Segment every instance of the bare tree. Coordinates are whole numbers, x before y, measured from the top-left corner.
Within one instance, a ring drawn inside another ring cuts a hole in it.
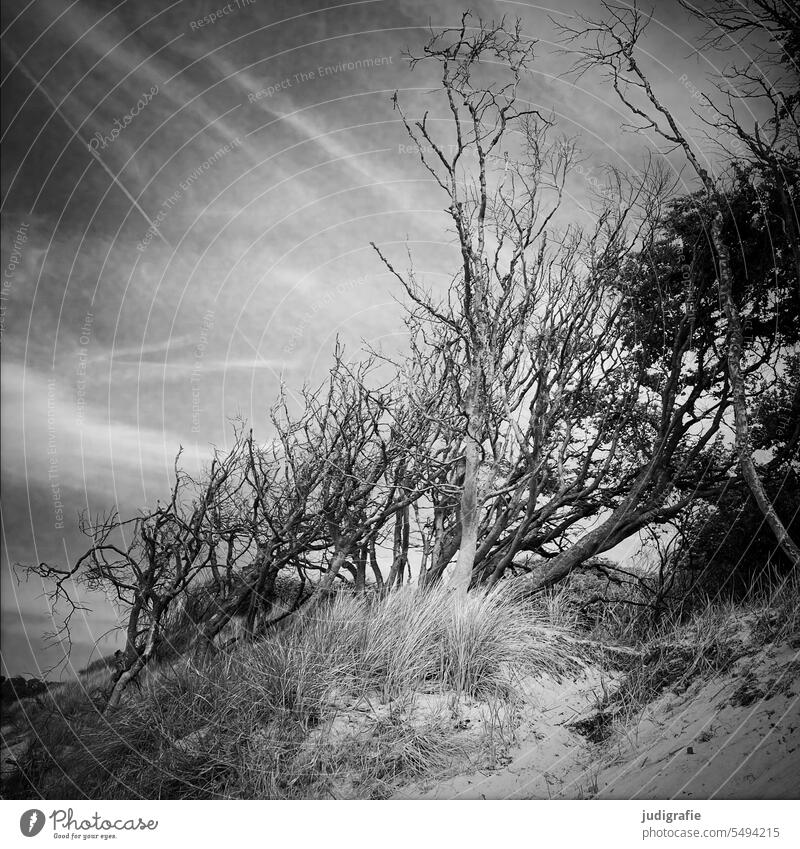
[[[301,505],[304,523],[314,530],[303,544],[303,567],[319,569],[322,578],[315,584],[313,601],[302,610],[305,616],[326,597],[343,570],[350,572],[357,592],[364,590],[368,561],[380,587],[384,585],[375,549],[388,524],[395,522],[395,562],[384,586],[389,589],[401,574],[409,551],[408,523],[410,507],[428,486],[416,468],[427,455],[431,424],[406,400],[404,391],[395,379],[381,384],[375,357],[369,356],[349,366],[338,347],[325,392],[304,392],[304,407],[296,421],[286,414],[278,424],[283,455],[295,479],[301,460],[307,479],[314,481]],[[296,560],[299,554],[296,544],[291,550],[291,557]]]
[[[212,575],[221,593],[228,585],[228,579],[219,573],[218,558],[224,550],[229,572],[248,548],[247,529],[242,522],[238,497],[244,480],[237,473],[244,444],[238,432],[233,447],[227,454],[217,453],[206,475],[196,482],[179,467],[180,452],[175,463],[175,480],[169,499],[142,515],[124,521],[115,513],[93,519],[83,516],[80,529],[91,539],[91,547],[70,567],[62,568],[44,563],[26,569],[47,581],[53,606],[66,602],[73,610],[77,601],[71,596],[73,582],[90,590],[110,591],[126,613],[125,643],[107,695],[107,708],[118,704],[126,686],[135,680],[156,654],[167,635],[165,626],[179,601],[194,584]],[[63,626],[69,629],[69,613]]]
[[[516,107],[519,76],[531,58],[531,44],[522,42],[519,30],[481,24],[471,32],[466,15],[461,28],[436,35],[412,65],[424,59],[440,63],[443,101],[452,121],[450,138],[430,128],[426,114],[415,122],[395,102],[422,161],[448,199],[447,211],[454,223],[461,264],[446,294],[438,299],[424,289],[411,271],[404,274],[376,247],[383,262],[401,283],[411,303],[408,322],[412,340],[411,360],[432,362],[428,382],[442,387],[436,419],[444,444],[429,472],[432,501],[425,581],[437,581],[458,552],[454,583],[463,592],[473,582],[497,583],[520,552],[531,551],[553,561],[546,580],[560,580],[572,567],[653,521],[665,520],[683,507],[668,502],[675,479],[668,471],[698,418],[697,407],[715,379],[697,380],[687,403],[677,401],[691,335],[691,319],[687,315],[676,334],[663,395],[664,414],[651,443],[637,456],[626,452],[642,416],[639,396],[643,369],[651,364],[634,355],[636,340],[629,337],[630,300],[619,284],[626,263],[653,243],[671,187],[664,171],[651,165],[637,180],[613,171],[593,231],[586,234],[570,226],[559,232],[555,222],[575,146],[568,140],[548,142],[549,123],[535,111]],[[477,82],[481,57],[494,57],[511,77],[504,86]],[[703,417],[712,424],[684,461],[691,464],[712,438],[727,404],[723,401]],[[612,518],[574,540],[584,523],[610,510]]]
[[[457,562],[451,585],[460,593],[468,592],[476,553],[481,504],[478,481],[488,429],[493,386],[502,363],[497,360],[498,336],[505,331],[502,315],[513,302],[525,308],[527,295],[520,288],[517,270],[525,264],[527,251],[543,233],[546,221],[539,221],[536,189],[532,184],[540,163],[531,160],[529,172],[517,167],[504,192],[489,187],[489,172],[502,149],[501,143],[512,128],[524,129],[533,149],[539,137],[541,117],[536,109],[525,108],[516,97],[520,79],[532,59],[534,43],[522,36],[519,22],[509,30],[503,24],[470,26],[470,14],[464,13],[460,27],[434,34],[419,56],[411,56],[412,67],[421,62],[434,62],[440,66],[442,86],[452,120],[452,143],[446,144],[430,130],[427,113],[418,121],[409,121],[395,96],[395,107],[400,110],[407,132],[417,146],[422,162],[449,198],[448,212],[456,228],[462,261],[457,285],[452,292],[459,299],[457,320],[443,314],[414,286],[398,275],[411,299],[432,317],[445,321],[456,332],[463,356],[466,379],[459,401],[464,420],[464,467],[459,509],[460,533]],[[481,61],[497,61],[509,78],[501,84],[479,82]],[[489,230],[492,222],[506,218],[515,231],[515,242],[506,247],[503,233],[493,233],[500,238],[491,245]],[[526,192],[527,201],[512,206],[508,198],[521,187]],[[468,170],[473,164],[471,154],[477,158],[477,176],[468,181]],[[391,263],[376,247],[387,267],[394,273]],[[504,252],[509,254],[502,268]]]
[[[509,405],[505,392],[513,382],[514,354],[525,346],[524,328],[534,309],[534,291],[545,270],[546,229],[558,209],[571,152],[569,143],[547,148],[545,138],[546,121],[535,108],[527,108],[517,97],[518,86],[532,59],[534,43],[522,35],[519,21],[508,30],[503,23],[472,27],[470,13],[464,13],[460,27],[433,35],[419,56],[411,56],[411,65],[429,61],[439,66],[443,96],[452,121],[449,141],[430,129],[427,112],[419,121],[408,118],[395,95],[394,102],[423,163],[448,198],[447,212],[455,225],[461,262],[446,304],[438,304],[412,278],[399,274],[386,256],[375,246],[385,265],[400,281],[417,310],[416,322],[434,322],[446,333],[439,340],[447,354],[446,370],[463,423],[461,450],[457,528],[450,538],[459,553],[451,584],[458,593],[466,593],[472,579],[478,545],[482,503],[504,448],[491,440],[495,408]],[[450,559],[444,553],[442,503],[433,508],[438,540],[437,570]],[[498,83],[481,80],[482,62],[496,62],[507,79]],[[519,133],[521,161],[511,162],[508,138]],[[489,468],[489,480],[481,486],[481,473]],[[487,440],[493,456],[486,458]]]

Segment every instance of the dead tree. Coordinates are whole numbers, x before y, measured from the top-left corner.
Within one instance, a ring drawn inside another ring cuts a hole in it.
[[[447,210],[456,230],[461,263],[444,309],[412,279],[397,272],[389,259],[375,246],[385,265],[400,281],[422,320],[437,323],[450,331],[451,360],[459,366],[450,373],[462,422],[461,441],[463,468],[458,507],[457,532],[451,537],[459,553],[451,584],[459,594],[468,592],[477,553],[483,494],[478,482],[486,460],[494,407],[500,402],[495,387],[502,380],[508,344],[525,345],[521,329],[533,310],[532,282],[542,268],[547,227],[558,208],[570,154],[568,143],[546,149],[545,130],[549,122],[535,109],[529,108],[516,96],[520,80],[532,61],[534,43],[522,35],[519,20],[512,28],[480,22],[473,28],[470,13],[464,13],[460,27],[434,34],[419,56],[411,56],[411,65],[434,63],[440,73],[442,97],[452,123],[446,136],[432,130],[427,111],[419,121],[408,118],[395,95],[394,101],[421,160],[447,198]],[[481,81],[481,62],[496,62],[504,79],[499,83]],[[515,132],[524,144],[512,142]],[[502,459],[492,455],[490,465]],[[508,322],[514,312],[518,320]]]
[[[280,535],[281,563],[299,558],[302,548],[303,568],[321,571],[310,603],[304,610],[305,615],[329,594],[335,582],[350,573],[357,592],[365,589],[367,562],[371,565],[376,584],[383,587],[383,580],[377,560],[376,545],[394,520],[405,523],[408,510],[426,486],[416,471],[420,456],[427,456],[430,426],[408,403],[396,380],[380,383],[377,359],[371,355],[354,364],[347,364],[337,345],[328,382],[317,391],[304,390],[300,416],[291,417],[284,404],[281,415],[272,417],[280,437],[280,453],[294,490],[301,479],[305,490],[297,511],[305,536],[299,545],[296,531],[284,523]],[[275,530],[275,518],[265,514],[262,523]],[[279,494],[277,501],[286,508],[287,497]],[[396,570],[385,583],[388,588],[396,578]],[[260,498],[260,509],[270,501],[267,497]]]
[[[238,434],[234,446],[227,454],[217,453],[204,477],[196,482],[179,467],[180,453],[175,464],[175,480],[169,499],[142,515],[124,521],[115,513],[95,519],[82,518],[81,528],[91,541],[91,546],[71,567],[63,568],[43,563],[26,569],[45,580],[54,606],[66,601],[73,610],[77,601],[71,596],[71,584],[112,593],[127,618],[124,648],[118,656],[105,707],[110,708],[118,704],[127,685],[136,680],[161,647],[164,640],[179,637],[169,633],[167,626],[179,603],[194,585],[213,578],[222,592],[226,581],[217,568],[219,555],[225,550],[229,572],[248,547],[247,530],[240,518],[238,496],[243,482],[238,473],[243,443]],[[69,614],[64,627],[69,629]]]
[[[517,84],[532,52],[518,31],[480,24],[472,33],[466,15],[460,28],[435,36],[418,59],[440,63],[444,106],[451,119],[451,136],[432,130],[426,115],[414,122],[395,101],[422,161],[446,196],[462,262],[446,294],[438,299],[422,288],[411,271],[402,275],[378,247],[382,261],[402,284],[409,299],[410,358],[427,385],[439,386],[439,404],[429,414],[442,437],[440,450],[430,457],[430,538],[424,582],[437,581],[457,553],[455,585],[463,591],[472,583],[496,584],[520,552],[532,551],[553,559],[570,550],[566,571],[615,538],[664,517],[671,478],[662,476],[654,490],[653,475],[667,468],[689,426],[678,428],[703,393],[702,383],[678,414],[674,387],[688,347],[688,318],[675,339],[671,389],[664,397],[666,411],[659,443],[632,458],[627,450],[642,415],[639,397],[643,366],[625,326],[629,306],[618,284],[635,251],[653,242],[671,186],[664,173],[653,165],[636,181],[613,171],[592,231],[554,225],[575,146],[567,140],[548,142],[549,123],[536,112],[517,107]],[[494,57],[511,79],[504,84],[476,83],[480,57]],[[573,537],[586,522],[610,511],[616,514],[613,536],[607,526],[589,539]]]
[[[421,159],[451,200],[448,212],[454,218],[463,262],[444,297],[437,299],[422,289],[411,272],[401,275],[379,249],[383,262],[401,282],[412,304],[407,321],[412,341],[410,358],[426,384],[439,387],[439,402],[429,414],[441,434],[442,447],[429,463],[431,539],[424,582],[438,581],[456,553],[470,552],[469,583],[497,583],[520,552],[533,551],[550,558],[572,547],[571,562],[580,563],[596,545],[571,545],[585,520],[621,506],[634,480],[641,475],[635,497],[627,501],[622,513],[644,523],[660,518],[663,505],[657,500],[640,510],[643,491],[652,493],[651,478],[641,470],[654,460],[651,452],[632,458],[626,450],[638,422],[642,364],[626,328],[626,294],[618,286],[624,264],[630,264],[636,250],[653,242],[670,188],[666,175],[653,165],[636,181],[614,172],[593,230],[582,232],[572,226],[559,233],[553,223],[573,152],[570,142],[547,143],[547,127],[524,115],[520,152],[492,160],[483,153],[481,131],[457,132],[456,155],[448,160],[424,119],[415,123],[404,117],[407,130],[418,145]],[[483,386],[480,443],[469,433],[469,397],[475,386]],[[688,321],[676,340],[678,355],[671,367],[679,372],[688,343]],[[505,144],[513,123],[511,111],[493,130]],[[671,432],[676,395],[669,395],[664,437]],[[465,518],[474,518],[473,541],[464,546]],[[476,286],[487,315],[475,317]],[[638,526],[625,520],[614,533],[633,533]],[[472,517],[470,488],[475,490],[477,514]],[[478,154],[468,161],[468,144],[479,146]],[[476,221],[491,234],[480,241]],[[452,51],[465,49],[459,33]],[[445,49],[440,61],[449,67],[451,56]],[[660,496],[669,492],[665,481]]]

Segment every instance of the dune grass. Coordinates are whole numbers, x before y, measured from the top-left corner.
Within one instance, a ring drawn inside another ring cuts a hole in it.
[[[465,700],[512,703],[522,678],[535,673],[561,674],[579,664],[572,647],[555,628],[546,626],[532,604],[516,599],[502,587],[459,600],[442,588],[425,591],[405,588],[384,599],[340,594],[285,631],[212,659],[200,668],[187,661],[153,670],[142,683],[141,693],[130,687],[121,706],[102,716],[87,697],[81,703],[71,691],[62,711],[57,701],[29,718],[35,741],[23,761],[16,785],[5,789],[4,794],[56,798],[295,798],[386,795],[397,785],[417,777],[443,774],[470,755],[459,729],[458,704]]]
[[[590,736],[595,742],[606,742],[614,728],[622,729],[636,722],[646,707],[667,690],[680,695],[693,684],[703,683],[725,672],[741,657],[755,655],[769,645],[785,643],[800,647],[800,576],[790,573],[783,577],[772,575],[754,585],[746,597],[736,601],[711,596],[694,598],[688,606],[683,598],[673,605],[666,604],[658,618],[653,617],[645,595],[635,589],[610,587],[606,591],[607,601],[601,606],[594,605],[590,615],[585,615],[584,594],[564,585],[539,602],[553,619],[574,633],[581,628],[592,643],[629,646],[634,652],[619,685],[599,698],[596,715],[588,721]]]
[[[514,597],[502,583],[490,594],[476,592],[461,600],[440,587],[425,592],[408,586],[383,598],[340,593],[285,630],[213,657],[200,667],[187,658],[148,669],[139,688],[130,687],[119,707],[102,716],[95,695],[108,672],[99,668],[38,698],[15,705],[15,722],[32,741],[19,770],[3,789],[3,797],[90,798],[368,798],[389,795],[406,782],[443,776],[476,765],[476,758],[496,749],[498,728],[507,743],[521,699],[521,684],[528,676],[572,674],[589,658],[604,667],[607,647],[626,646],[629,654],[608,660],[626,670],[616,686],[597,703],[605,741],[613,728],[628,725],[667,688],[680,693],[692,682],[720,674],[739,657],[773,643],[800,643],[800,583],[795,575],[772,587],[755,588],[750,598],[735,604],[711,598],[687,608],[666,609],[656,621],[648,609],[612,599],[586,616],[585,594],[565,586],[529,602]],[[491,721],[475,721],[476,711]]]

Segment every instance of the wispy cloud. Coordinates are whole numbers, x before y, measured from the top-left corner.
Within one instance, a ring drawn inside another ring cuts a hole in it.
[[[73,525],[55,530],[48,449],[54,444],[60,485],[69,492],[70,508],[115,504],[131,510],[167,486],[178,444],[185,444],[184,464],[200,466],[209,443],[223,444],[229,433],[228,416],[240,412],[269,440],[268,406],[283,375],[290,390],[324,378],[337,334],[355,354],[361,339],[399,346],[403,335],[390,278],[368,245],[382,242],[405,268],[404,242],[408,240],[417,274],[435,285],[449,276],[455,260],[442,197],[414,155],[389,97],[396,88],[415,117],[432,106],[425,94],[438,83],[422,65],[411,74],[401,52],[424,41],[429,26],[457,24],[463,4],[450,0],[432,5],[419,0],[284,4],[260,0],[206,28],[190,26],[205,10],[185,3],[9,0],[7,43],[26,68],[8,75],[3,180],[4,270],[19,222],[31,225],[3,300],[3,464],[13,519],[5,528],[6,556],[73,556],[81,540]],[[477,0],[473,10],[487,19],[520,14],[525,32],[542,39],[536,73],[524,81],[522,96],[554,107],[568,133],[583,132],[585,152],[599,168],[608,160],[635,162],[636,139],[619,136],[617,117],[595,84],[558,77],[564,62],[547,51],[552,31],[546,11],[531,4]],[[656,29],[660,56],[683,41],[667,26]],[[585,180],[573,183],[573,206],[585,205],[589,187]],[[661,63],[659,83],[682,90],[671,69]],[[97,133],[108,139],[94,160],[86,144]],[[41,613],[42,600],[25,595],[28,613]],[[143,245],[150,224],[157,224],[158,237]],[[578,7],[594,10],[595,0],[579,0]],[[693,57],[677,73],[700,65]],[[158,91],[140,108],[144,91]],[[432,107],[431,122],[447,116]],[[687,97],[680,119],[691,117]],[[385,58],[372,66],[354,60]]]
[[[2,435],[5,445],[14,445],[18,450],[2,452],[4,475],[36,485],[47,483],[49,470],[57,465],[59,478],[64,486],[79,489],[90,480],[93,489],[105,482],[109,493],[119,486],[126,490],[128,477],[138,481],[156,481],[171,473],[176,451],[187,436],[139,423],[120,420],[109,410],[87,406],[78,413],[73,396],[66,393],[56,377],[13,363],[2,363],[3,403]],[[199,468],[205,458],[202,446],[188,445],[182,459],[189,468]]]

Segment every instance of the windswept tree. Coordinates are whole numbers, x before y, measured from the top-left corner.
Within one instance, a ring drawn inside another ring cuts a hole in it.
[[[403,388],[394,379],[381,384],[375,359],[369,356],[349,365],[337,346],[328,380],[319,389],[303,389],[301,409],[293,413],[283,393],[270,414],[275,436],[269,445],[257,446],[250,437],[243,453],[244,475],[250,499],[246,512],[255,547],[252,559],[242,571],[236,590],[202,626],[204,643],[209,646],[231,619],[246,609],[246,630],[251,637],[274,625],[293,621],[295,611],[278,621],[271,616],[277,575],[284,569],[296,570],[302,584],[309,584],[310,598],[297,614],[306,615],[329,594],[337,580],[351,582],[359,593],[365,589],[367,562],[371,564],[376,583],[384,582],[375,548],[391,523],[408,526],[409,509],[428,485],[418,471],[420,459],[429,456],[430,422],[405,400]],[[409,544],[407,532],[400,532],[406,558]],[[390,586],[395,577],[391,570],[387,582]],[[309,580],[309,572],[319,576]]]
[[[642,498],[663,453],[657,444],[632,455],[643,414],[640,388],[646,367],[630,335],[630,293],[623,284],[634,256],[658,239],[657,233],[671,188],[664,171],[652,165],[634,179],[616,171],[588,232],[560,221],[560,205],[576,150],[569,139],[552,139],[550,121],[518,99],[518,84],[533,58],[533,46],[515,26],[477,24],[466,14],[459,28],[436,34],[411,64],[435,63],[442,83],[435,95],[448,120],[436,122],[409,117],[396,97],[394,101],[422,162],[443,192],[455,233],[460,263],[444,296],[426,291],[411,270],[404,273],[376,246],[382,260],[404,287],[408,300],[413,359],[432,361],[432,381],[443,387],[437,422],[447,445],[431,495],[431,516],[425,541],[426,581],[437,581],[457,554],[452,583],[463,593],[473,583],[496,584],[520,553],[533,552],[556,563],[549,575],[556,580],[599,549],[604,550],[662,515],[663,503]],[[677,393],[665,397],[666,430],[675,423]],[[686,333],[675,338],[680,353],[688,349]],[[584,537],[585,525],[601,521],[591,538]],[[603,519],[611,511],[616,517],[613,533]]]
[[[409,510],[429,484],[419,470],[429,455],[430,421],[405,400],[403,387],[394,379],[383,385],[374,380],[375,362],[369,357],[349,366],[337,347],[328,382],[317,390],[304,389],[300,412],[291,414],[284,394],[272,408],[273,440],[261,444],[238,428],[230,452],[217,452],[208,470],[195,481],[176,462],[174,484],[169,499],[141,515],[125,520],[116,514],[82,521],[92,545],[68,568],[43,563],[28,569],[48,582],[53,603],[68,605],[65,629],[79,603],[72,586],[109,592],[119,603],[127,638],[107,698],[107,706],[117,705],[124,690],[159,653],[206,655],[217,647],[218,639],[235,619],[243,623],[238,637],[251,638],[292,617],[273,616],[277,577],[282,570],[295,570],[312,592],[299,600],[308,612],[324,599],[344,571],[349,571],[359,591],[366,585],[363,570],[370,557],[377,580],[382,578],[374,547],[394,521],[407,560]],[[308,581],[308,573],[317,571],[319,578]]]
[[[422,317],[440,321],[456,334],[454,355],[465,378],[455,384],[459,389],[457,401],[464,420],[462,480],[460,486],[458,559],[451,583],[463,595],[469,587],[477,549],[481,506],[479,477],[491,424],[492,406],[500,401],[495,394],[495,383],[502,380],[503,356],[509,332],[517,336],[510,344],[523,345],[520,330],[532,305],[530,277],[537,277],[537,271],[527,272],[533,248],[544,236],[546,226],[557,207],[568,162],[567,148],[552,157],[542,150],[545,121],[538,111],[517,99],[518,86],[533,57],[534,42],[522,35],[519,21],[509,30],[502,24],[472,27],[470,14],[464,13],[460,27],[435,34],[410,64],[431,63],[437,65],[451,123],[445,137],[432,129],[427,112],[418,120],[409,119],[395,95],[394,102],[423,163],[447,197],[447,210],[457,234],[461,263],[451,294],[458,306],[447,315],[411,281],[396,272],[388,258],[380,254],[389,269],[399,278],[410,298],[422,311]],[[508,170],[508,136],[514,131],[522,134],[525,161]],[[486,62],[499,70],[500,81],[482,79]],[[548,211],[542,212],[547,187],[555,194]],[[521,320],[509,327],[508,316],[517,309],[522,311]],[[552,181],[545,187],[545,174]]]
[[[742,365],[745,354],[745,331],[735,296],[730,244],[725,235],[725,192],[721,178],[711,172],[698,150],[654,88],[645,67],[645,56],[639,45],[649,20],[636,5],[624,8],[610,3],[602,3],[607,16],[601,21],[579,16],[577,22],[561,26],[566,40],[579,56],[574,70],[581,74],[591,69],[601,69],[618,98],[631,115],[636,129],[680,150],[702,185],[705,196],[704,208],[708,211],[708,229],[715,256],[717,287],[726,325],[726,353],[734,419],[734,436],[741,473],[779,544],[796,569],[800,569],[800,548],[790,536],[768,497],[755,464],[748,416],[747,393]],[[773,149],[796,167],[796,150],[786,156],[779,143],[781,139],[795,146],[797,141],[796,102],[771,90],[767,81],[765,90],[775,109],[770,121],[773,139],[764,139],[757,126],[748,134],[732,114],[727,124],[745,138],[757,160],[769,165]],[[762,21],[770,18],[782,4],[754,2],[740,8],[761,10]],[[776,28],[764,28],[768,37],[787,29],[775,18]],[[764,78],[757,75],[749,78],[754,85],[765,85]],[[787,225],[793,229],[796,212],[791,208]],[[773,177],[783,169],[779,163],[772,163]],[[759,20],[750,20],[746,28],[759,28]],[[790,26],[788,30],[796,40],[796,30]],[[729,34],[738,28],[729,22]]]
[[[231,589],[233,571],[247,554],[252,537],[243,514],[241,462],[246,443],[238,431],[231,451],[217,453],[204,476],[195,481],[179,467],[179,455],[175,462],[174,485],[167,501],[158,501],[154,509],[129,519],[121,519],[116,512],[105,516],[82,518],[81,529],[90,541],[90,547],[70,568],[41,563],[26,570],[45,580],[54,607],[65,603],[69,609],[63,626],[68,631],[71,615],[79,604],[74,595],[73,586],[106,592],[118,603],[125,622],[125,643],[106,698],[109,708],[117,704],[126,686],[136,678],[171,636],[166,627],[181,602],[196,584],[212,582],[221,598]]]
[[[587,245],[577,231],[555,232],[555,222],[575,148],[568,139],[549,140],[550,122],[536,109],[518,98],[518,87],[533,58],[534,43],[522,35],[520,26],[488,25],[464,15],[460,27],[435,34],[410,64],[435,64],[441,79],[440,100],[448,117],[445,129],[435,129],[426,112],[419,120],[408,116],[396,96],[394,101],[422,162],[444,194],[457,239],[460,263],[445,297],[437,298],[418,283],[412,272],[401,274],[377,246],[381,259],[402,284],[411,303],[410,327],[422,342],[414,351],[436,359],[456,416],[442,408],[438,423],[445,433],[448,449],[433,506],[433,538],[427,580],[437,580],[456,553],[458,557],[450,583],[464,594],[473,580],[476,566],[523,511],[536,514],[538,474],[544,468],[542,430],[555,423],[556,411],[548,396],[555,391],[578,398],[601,354],[590,342],[613,324],[613,307],[604,315],[603,295],[581,287],[578,268],[584,249],[595,254],[589,261],[601,263],[615,247],[614,227],[599,227],[595,242]],[[513,555],[516,546],[509,544],[507,556],[494,564],[489,577],[496,581]],[[581,353],[566,350],[582,335],[587,348]],[[484,522],[494,512],[494,528],[485,534]]]

